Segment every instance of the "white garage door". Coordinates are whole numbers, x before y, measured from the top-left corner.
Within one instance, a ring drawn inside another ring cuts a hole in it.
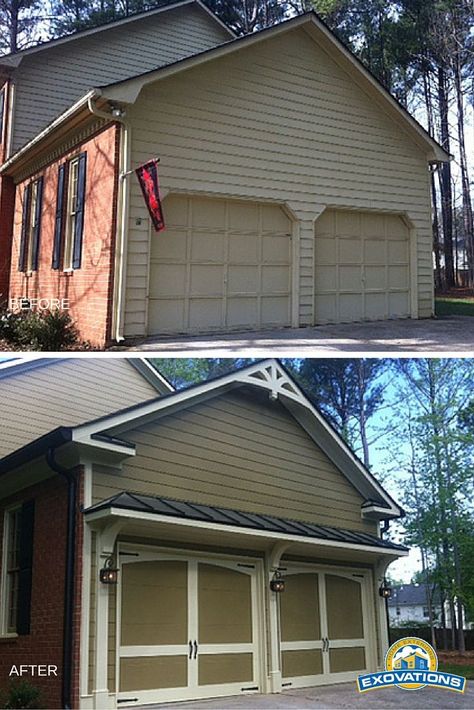
[[[335,323],[410,317],[410,296],[409,231],[402,218],[396,215],[386,215],[363,212],[336,210],[327,210],[315,223],[315,323]]]
[[[291,232],[290,220],[279,206],[258,204],[242,201],[199,198],[171,195],[164,200],[164,208],[167,230],[152,235],[149,296],[148,329],[149,334],[168,332],[190,332],[283,326],[290,325],[290,304],[291,282],[290,276]]]

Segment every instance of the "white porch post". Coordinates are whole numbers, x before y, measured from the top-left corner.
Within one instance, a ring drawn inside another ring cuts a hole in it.
[[[289,543],[277,543],[266,556],[266,590],[269,618],[270,665],[269,670],[269,684],[271,693],[280,693],[282,689],[282,678],[280,656],[280,629],[279,606],[279,597],[278,593],[272,592],[270,588],[270,582],[276,569],[278,568],[282,555],[289,546]]]
[[[116,522],[97,534],[97,570],[95,583],[96,587],[96,623],[95,652],[94,685],[93,694],[95,710],[114,710],[116,704],[115,689],[110,693],[108,686],[108,643],[109,621],[109,585],[101,583],[99,579],[99,571],[103,565],[104,561],[114,553],[115,540],[124,522]]]
[[[374,591],[375,597],[375,605],[380,633],[379,647],[380,651],[378,662],[380,670],[383,670],[385,656],[389,646],[389,631],[387,621],[387,603],[385,599],[379,595],[379,589],[383,582],[385,577],[386,571],[389,565],[394,560],[390,559],[387,563],[386,559],[381,561],[375,566],[375,587]]]

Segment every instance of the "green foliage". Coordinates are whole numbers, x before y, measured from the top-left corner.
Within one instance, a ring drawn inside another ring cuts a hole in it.
[[[12,681],[2,705],[6,710],[21,709],[30,709],[28,710],[38,709],[43,707],[41,700],[41,691],[27,680],[23,679],[18,681]]]
[[[40,313],[30,311],[25,313],[15,314],[4,312],[0,317],[0,337],[13,346],[23,350],[44,351],[58,351],[70,349],[80,345],[78,332],[69,314],[57,311]]]
[[[179,389],[211,379],[231,372],[236,369],[252,363],[256,359],[250,358],[153,358],[148,361],[176,388]]]

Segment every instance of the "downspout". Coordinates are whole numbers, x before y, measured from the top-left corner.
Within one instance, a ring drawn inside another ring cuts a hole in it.
[[[88,99],[88,108],[90,113],[106,120],[120,123],[122,127],[121,138],[119,185],[115,249],[114,280],[112,310],[112,338],[117,342],[123,341],[124,292],[125,286],[127,239],[128,233],[129,195],[129,187],[125,178],[130,173],[131,155],[130,125],[125,116],[125,112],[118,108],[110,113],[98,109],[93,96]]]
[[[47,450],[46,459],[50,468],[66,480],[68,489],[66,548],[66,559],[64,605],[63,638],[63,665],[61,695],[61,705],[64,710],[72,710],[72,680],[73,646],[74,602],[75,560],[76,514],[77,504],[77,479],[73,472],[59,465],[55,458],[55,449],[51,448]]]

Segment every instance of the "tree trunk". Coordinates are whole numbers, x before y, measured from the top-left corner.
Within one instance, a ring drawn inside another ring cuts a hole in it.
[[[449,163],[443,163],[440,168],[440,181],[442,208],[445,267],[446,284],[449,288],[454,287],[455,283],[454,266],[453,243],[453,211],[451,177],[451,167]],[[443,67],[439,65],[438,70],[438,95],[440,114],[441,145],[449,154],[450,150],[448,92],[446,73]]]

